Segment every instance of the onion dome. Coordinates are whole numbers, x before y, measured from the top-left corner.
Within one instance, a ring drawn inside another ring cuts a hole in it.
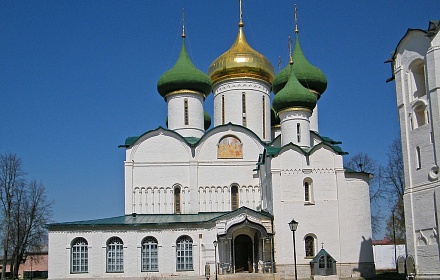
[[[277,94],[286,84],[289,78],[290,71],[290,64],[288,64],[285,68],[280,71],[275,77],[272,86],[272,90],[274,94]]]
[[[280,124],[280,119],[274,108],[272,106],[271,111],[271,125],[272,127],[277,126],[281,125]]]
[[[270,61],[261,54],[250,47],[246,40],[243,30],[243,23],[240,19],[239,27],[239,31],[236,39],[231,48],[213,61],[209,68],[208,73],[214,84],[227,79],[248,77],[262,80],[270,84],[273,82],[274,76],[274,69]]]
[[[326,90],[327,86],[327,78],[320,69],[310,64],[303,54],[299,41],[298,32],[296,35],[296,41],[293,56],[293,60],[295,63],[293,67],[295,73],[298,79],[303,86],[309,89],[318,93],[318,94],[322,94]]]
[[[158,91],[163,98],[168,94],[180,90],[189,90],[202,93],[205,97],[209,94],[212,88],[212,83],[208,76],[194,66],[190,59],[186,50],[184,39],[186,35],[182,35],[182,47],[177,61],[173,67],[161,76],[157,84]]]
[[[286,84],[274,97],[272,105],[274,109],[278,112],[285,109],[292,108],[303,108],[307,109],[311,111],[315,108],[317,101],[316,95],[311,92],[303,86],[301,84],[298,80],[293,69],[293,64],[290,64],[289,78]]]
[[[205,131],[208,130],[211,125],[211,118],[209,114],[205,111],[204,114],[204,129]]]
[[[320,69],[310,64],[304,55],[300,45],[299,40],[298,33],[296,33],[296,40],[293,55],[293,61],[295,62],[293,68],[296,76],[299,81],[302,85],[310,90],[319,94],[320,95],[326,90],[327,86],[327,79],[323,73]],[[289,78],[289,71],[290,65],[288,65],[277,74],[274,80],[272,87],[272,91],[276,94],[285,86]]]

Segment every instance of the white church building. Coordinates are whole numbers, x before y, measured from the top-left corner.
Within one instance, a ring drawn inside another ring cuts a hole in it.
[[[150,130],[139,136],[127,138],[121,147],[125,149],[125,212],[122,216],[93,220],[49,224],[49,279],[144,278],[153,275],[167,279],[173,276],[191,277],[204,275],[206,265],[210,266],[211,276],[217,270],[218,274],[258,273],[276,273],[280,279],[293,279],[295,273],[292,232],[287,224],[293,220],[299,223],[295,232],[296,262],[298,278],[308,278],[312,275],[337,275],[341,277],[372,276],[374,272],[369,194],[369,174],[344,169],[341,143],[319,134],[318,123],[318,103],[327,86],[327,79],[320,70],[308,62],[301,49],[297,29],[295,46],[288,66],[275,75],[271,62],[246,42],[244,24],[240,15],[237,36],[230,49],[213,60],[206,74],[196,68],[190,60],[185,47],[185,35],[183,27],[181,52],[174,66],[162,75],[157,84],[158,91],[168,105],[167,128],[160,127]],[[210,116],[204,112],[204,101],[209,94],[213,94],[214,109],[212,129]]]
[[[439,172],[440,148],[440,21],[430,21],[428,30],[416,29],[409,29],[398,44],[391,60],[393,69],[393,76],[390,80],[394,79],[395,83],[402,144],[402,152],[404,165],[405,183],[404,203],[405,215],[407,255],[414,258],[416,279],[440,279],[440,250],[438,233],[440,222],[440,187]]]

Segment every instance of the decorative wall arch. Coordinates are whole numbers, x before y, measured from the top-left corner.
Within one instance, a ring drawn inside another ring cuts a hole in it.
[[[233,232],[240,229],[245,228],[250,228],[256,230],[260,232],[262,238],[265,238],[269,236],[269,235],[266,229],[261,225],[251,221],[246,218],[245,220],[239,223],[233,225],[228,228],[226,234],[226,239],[227,237],[229,239],[233,237]]]

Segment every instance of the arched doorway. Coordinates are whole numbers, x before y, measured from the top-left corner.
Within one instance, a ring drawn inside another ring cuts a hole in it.
[[[253,272],[253,266],[252,268],[253,260],[253,251],[252,240],[249,236],[244,234],[240,234],[235,238],[234,243],[234,262],[235,272],[241,272],[245,271],[249,272]]]

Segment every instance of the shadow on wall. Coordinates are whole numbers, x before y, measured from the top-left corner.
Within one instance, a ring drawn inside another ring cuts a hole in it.
[[[356,274],[362,277],[372,277],[375,275],[374,258],[373,252],[372,239],[371,238],[367,239],[366,240],[364,236],[362,236],[362,238],[359,256],[358,268],[353,269],[353,274]]]

